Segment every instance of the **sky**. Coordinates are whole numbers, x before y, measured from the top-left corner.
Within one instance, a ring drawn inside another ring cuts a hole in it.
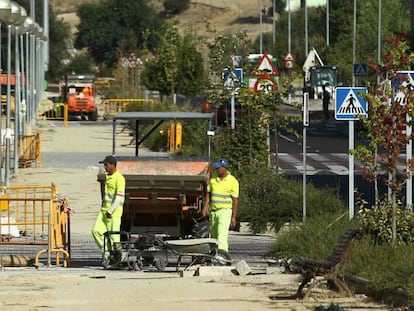
[[[327,0],[307,0],[307,5],[310,6],[321,6],[321,5],[325,6]],[[293,11],[299,8],[300,8],[300,4],[301,0],[289,0],[291,1],[290,6],[291,6],[291,10]],[[287,11],[288,9],[288,1],[285,3],[287,3],[286,8]]]

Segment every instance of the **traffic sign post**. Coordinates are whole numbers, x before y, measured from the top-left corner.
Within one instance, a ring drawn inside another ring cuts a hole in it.
[[[335,91],[335,120],[349,120],[349,153],[348,157],[349,173],[348,171],[349,179],[349,219],[352,219],[354,215],[354,156],[351,152],[354,148],[354,120],[368,117],[368,109],[367,102],[361,97],[361,93],[366,94],[368,89],[361,87],[337,87]]]
[[[303,184],[302,183],[303,191],[303,223],[305,223],[307,212],[307,199],[306,201],[307,193],[307,189],[306,185],[307,179],[307,156],[306,152],[307,152],[306,148],[307,144],[307,128],[309,125],[309,93],[305,92],[303,95],[303,144],[302,142],[303,148],[303,174],[302,178]]]
[[[414,71],[398,71],[395,79],[392,83],[392,88],[397,89],[402,86],[409,89],[414,90]],[[409,175],[406,182],[406,206],[411,209],[413,206],[413,196],[412,192],[413,182],[413,173],[409,170]],[[405,106],[407,99],[404,92],[398,91],[393,101]],[[406,162],[409,163],[412,161],[412,151],[413,145],[410,139],[406,146]],[[412,126],[410,125],[411,117],[408,113],[406,116],[406,135],[411,137],[412,133]]]

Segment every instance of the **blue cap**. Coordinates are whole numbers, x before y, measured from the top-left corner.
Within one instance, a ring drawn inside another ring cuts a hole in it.
[[[218,159],[215,163],[214,161],[213,166],[214,169],[219,169],[217,168],[223,167],[228,168],[229,166],[229,162],[228,160],[224,158],[222,158]]]

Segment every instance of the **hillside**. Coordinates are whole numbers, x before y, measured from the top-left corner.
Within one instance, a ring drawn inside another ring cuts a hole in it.
[[[246,0],[234,0],[230,1],[220,0],[192,0],[189,9],[181,14],[171,19],[178,28],[182,30],[189,28],[196,29],[199,34],[205,33],[205,22],[207,22],[220,33],[234,33],[245,29],[252,40],[259,35],[260,29],[260,23],[258,1]],[[76,32],[76,26],[78,22],[78,18],[74,12],[80,3],[91,2],[94,0],[51,0],[51,5],[58,16],[71,25],[72,32]],[[272,31],[272,19],[265,21],[263,18],[262,28],[264,33]],[[153,0],[152,2],[154,7],[158,12],[162,12],[162,7],[163,0]],[[270,0],[263,0],[263,7],[271,7],[272,1]]]

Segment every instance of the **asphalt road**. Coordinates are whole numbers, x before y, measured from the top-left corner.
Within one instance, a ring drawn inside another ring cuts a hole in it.
[[[322,120],[317,120],[315,121],[311,121],[308,127],[306,127],[306,138],[307,152],[318,153],[348,153],[349,145],[349,123],[345,121],[330,120],[326,121]],[[302,153],[303,151],[304,132],[302,123],[297,122],[293,123],[288,124],[290,128],[295,130],[301,137],[297,137],[289,132],[285,129],[279,129],[278,151],[282,153]],[[354,133],[355,142],[354,142],[355,146],[359,144],[365,144],[366,140],[362,137],[360,132],[357,129]],[[272,137],[272,143],[274,143],[274,137]]]

